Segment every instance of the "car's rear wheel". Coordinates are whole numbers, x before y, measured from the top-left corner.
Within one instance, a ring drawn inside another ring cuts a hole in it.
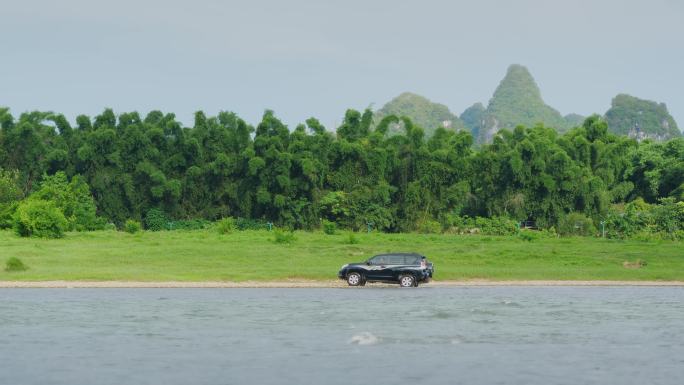
[[[399,283],[401,287],[411,287],[416,286],[417,281],[416,280],[414,276],[410,275],[402,275],[399,279]]]
[[[362,284],[363,280],[363,278],[360,273],[354,272],[347,274],[347,281],[349,286],[358,286]]]

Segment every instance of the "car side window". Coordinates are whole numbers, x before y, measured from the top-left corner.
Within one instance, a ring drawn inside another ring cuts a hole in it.
[[[370,261],[371,265],[384,265],[388,264],[388,260],[387,256],[381,255],[382,256],[377,256],[373,257]]]
[[[393,255],[389,257],[389,264],[396,265],[402,265],[406,263],[405,261],[405,257],[400,255]]]
[[[407,264],[418,265],[421,263],[421,257],[416,257],[410,256],[412,257],[407,257]]]

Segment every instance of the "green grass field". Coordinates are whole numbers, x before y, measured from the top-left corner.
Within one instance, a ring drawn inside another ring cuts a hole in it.
[[[296,232],[296,240],[290,244],[278,244],[273,241],[273,233],[265,231],[239,231],[221,236],[213,230],[196,231],[148,232],[133,234],[112,231],[69,233],[65,238],[54,240],[20,238],[8,231],[0,231],[0,281],[85,280],[174,281],[226,281],[304,279],[323,280],[334,279],[341,264],[362,261],[376,253],[396,251],[416,251],[424,254],[435,263],[437,280],[489,279],[494,280],[684,280],[684,245],[678,242],[662,241],[621,241],[587,238],[543,238],[527,242],[514,237],[401,234],[355,234],[359,244],[347,244],[348,234],[326,235],[322,233]],[[3,269],[10,256],[19,258],[30,268],[26,271],[7,272]],[[628,269],[623,266],[624,261],[633,262],[639,259],[646,261],[647,265],[638,269]]]

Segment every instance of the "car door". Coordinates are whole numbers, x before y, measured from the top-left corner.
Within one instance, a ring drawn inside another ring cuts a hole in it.
[[[391,272],[389,268],[388,269],[389,257],[386,255],[379,255],[370,259],[367,274],[367,278],[373,280],[382,280],[387,279],[391,277]]]
[[[401,255],[391,255],[389,258],[389,263],[387,271],[388,271],[387,278],[390,279],[395,280],[404,272],[406,265],[406,260],[405,256]]]

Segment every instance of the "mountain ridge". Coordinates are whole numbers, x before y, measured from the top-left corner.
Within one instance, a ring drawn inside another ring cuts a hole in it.
[[[430,136],[438,126],[447,126],[456,130],[467,129],[479,143],[489,143],[500,129],[513,129],[516,125],[533,126],[540,123],[556,129],[559,133],[563,133],[574,127],[580,126],[586,117],[575,113],[563,115],[557,110],[544,102],[541,91],[533,76],[525,66],[518,64],[513,64],[508,67],[506,74],[495,90],[486,107],[482,102],[475,103],[466,109],[457,117],[446,105],[434,102],[418,94],[405,92],[391,100],[375,113],[376,121],[389,114],[410,117],[417,124],[425,129],[426,136]],[[665,104],[639,98],[625,94],[620,94],[614,97],[610,109],[602,116],[607,120],[610,131],[616,134],[629,136],[639,140],[645,139],[664,140],[682,135],[674,119],[669,113]]]

